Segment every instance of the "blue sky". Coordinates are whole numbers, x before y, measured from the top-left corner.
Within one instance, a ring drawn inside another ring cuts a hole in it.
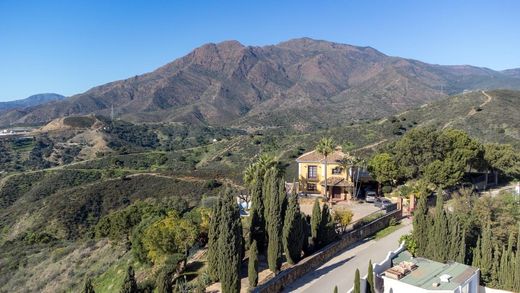
[[[247,45],[265,45],[303,36],[357,45],[373,47],[389,55],[418,59],[427,62],[441,64],[468,64],[498,69],[520,67],[520,1],[425,1],[382,1],[355,0],[345,1],[273,1],[269,0],[255,1],[174,1],[65,0],[61,1],[0,0],[0,100],[20,99],[36,93],[53,92],[70,95],[82,92],[94,86],[150,71],[185,54],[204,43],[235,39]]]

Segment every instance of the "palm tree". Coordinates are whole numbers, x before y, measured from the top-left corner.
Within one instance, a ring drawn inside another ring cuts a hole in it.
[[[327,159],[330,154],[334,151],[334,142],[332,138],[322,138],[318,143],[316,147],[317,152],[325,157],[325,185],[324,183],[325,189],[325,196],[328,200],[329,199],[328,195],[327,176]]]
[[[353,156],[350,156],[350,154],[347,154],[339,163],[341,167],[345,170],[348,179],[349,169],[353,171],[353,167],[356,166],[357,162],[358,162],[358,158]],[[354,179],[354,177],[352,177],[352,181],[354,182],[353,191],[353,196],[355,195],[356,191],[356,182]],[[353,172],[351,172],[352,174],[353,176]]]

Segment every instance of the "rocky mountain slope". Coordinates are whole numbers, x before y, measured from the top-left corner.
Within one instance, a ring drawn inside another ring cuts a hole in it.
[[[228,125],[255,129],[269,127],[289,126],[297,130],[333,126],[339,123],[380,117],[418,106],[467,89],[496,88],[520,89],[520,76],[472,66],[445,66],[429,64],[414,60],[388,56],[370,47],[361,47],[303,38],[263,47],[245,46],[236,41],[228,41],[217,44],[207,44],[176,60],[150,73],[96,87],[86,92],[56,103],[8,112],[0,116],[0,126],[11,120],[20,123],[44,123],[54,118],[75,114],[94,114],[110,115],[112,106],[117,117],[136,122],[183,121],[213,125]]]
[[[37,106],[48,102],[53,101],[63,100],[65,97],[61,95],[53,93],[45,93],[41,94],[36,94],[24,99],[4,102],[0,102],[0,111],[8,110],[13,109],[20,108],[24,108],[33,106]]]

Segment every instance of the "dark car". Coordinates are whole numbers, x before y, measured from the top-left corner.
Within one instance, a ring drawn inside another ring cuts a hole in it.
[[[379,198],[375,201],[374,206],[381,208],[382,209],[383,209],[393,204],[389,199],[385,198]]]

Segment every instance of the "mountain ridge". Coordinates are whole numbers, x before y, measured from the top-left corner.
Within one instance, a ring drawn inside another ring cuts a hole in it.
[[[52,105],[10,111],[0,116],[0,126],[9,120],[19,123],[44,123],[59,117],[78,114],[97,114],[109,116],[113,105],[116,117],[135,122],[179,121],[202,124],[231,126],[255,129],[267,127],[288,127],[301,130],[318,127],[326,127],[330,124],[382,117],[470,89],[494,89],[499,88],[520,89],[520,77],[490,69],[465,65],[438,65],[425,63],[417,60],[388,56],[372,47],[361,47],[307,38],[300,38],[265,46],[247,46],[233,40],[202,45],[186,55],[145,74],[101,85]]]
[[[0,111],[8,110],[16,108],[23,108],[27,107],[40,105],[52,101],[56,101],[65,99],[66,97],[62,95],[54,93],[42,93],[36,94],[23,99],[0,102]]]

